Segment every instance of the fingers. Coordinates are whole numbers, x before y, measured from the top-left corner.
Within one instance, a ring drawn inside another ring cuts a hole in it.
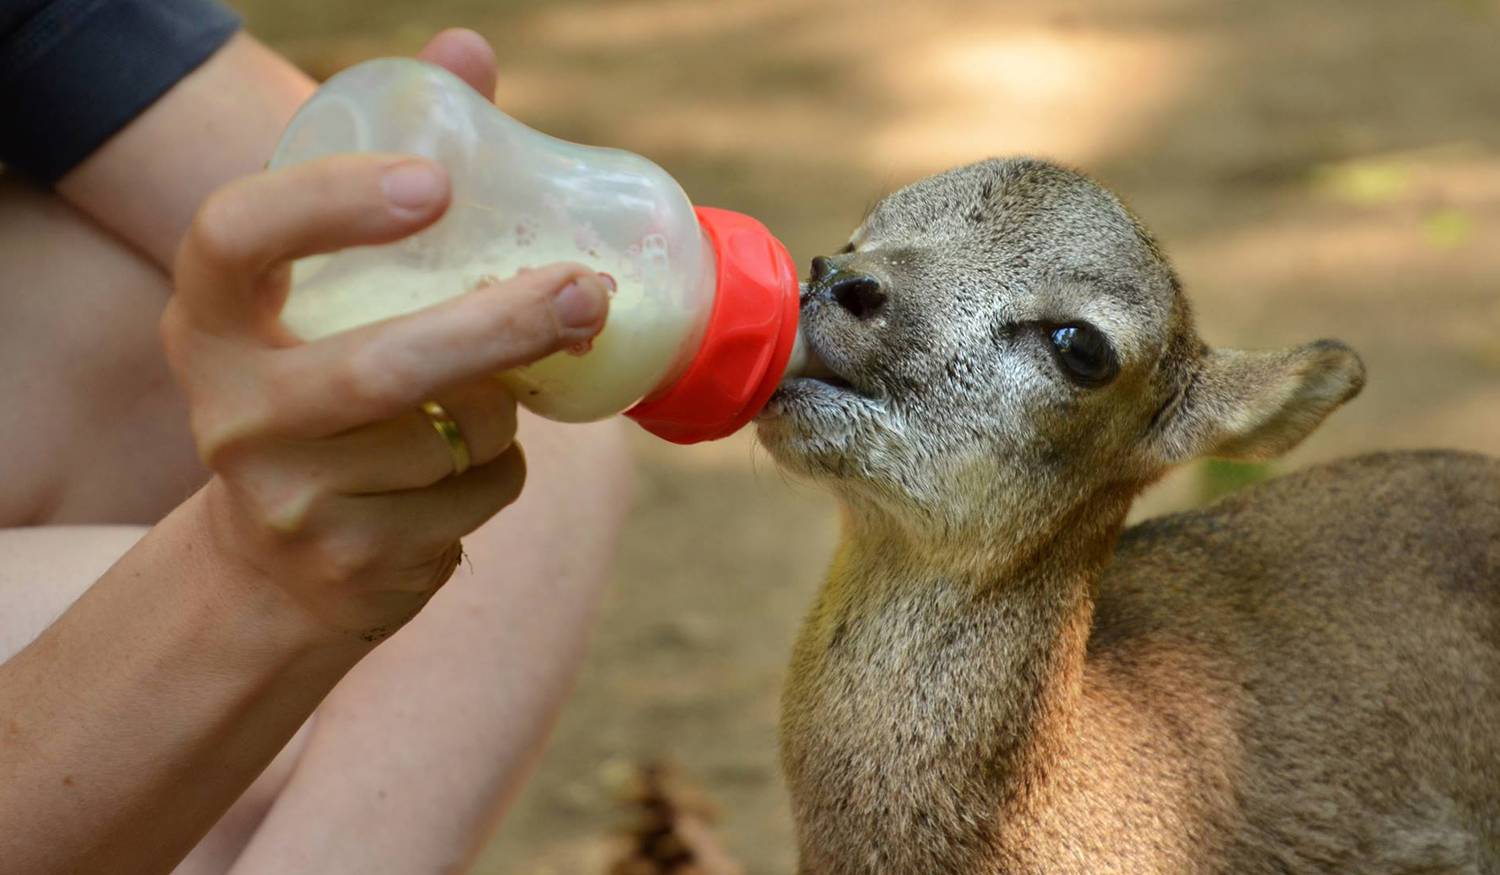
[[[560,264],[523,272],[508,280],[490,285],[413,314],[277,351],[271,358],[273,396],[281,431],[295,438],[323,437],[370,423],[407,414],[448,387],[530,363],[559,350],[590,339],[601,329],[608,311],[609,284],[587,268],[574,264]]]
[[[418,552],[424,555],[458,540],[474,531],[518,497],[524,484],[526,469],[524,454],[518,445],[513,445],[497,458],[484,465],[477,465],[461,475],[451,476],[423,489],[346,498],[351,504],[346,523],[352,522],[357,529],[391,541],[412,544]]]
[[[321,440],[296,444],[297,468],[316,473],[330,490],[343,494],[369,494],[419,489],[438,483],[454,474],[454,459],[448,444],[425,413],[415,408],[398,417]],[[456,423],[475,467],[490,463],[513,445],[516,427],[515,402],[497,379],[485,377],[439,393],[434,398]]]
[[[471,30],[454,28],[440,32],[416,55],[418,59],[444,67],[464,81],[487,99],[493,99],[497,81],[497,65],[493,49],[483,37]]]
[[[255,561],[283,569],[275,579],[297,589],[315,612],[341,629],[368,629],[394,619],[397,626],[406,621],[453,569],[445,565],[458,542],[518,498],[525,481],[526,465],[520,447],[513,445],[494,460],[422,489],[367,495],[339,495],[317,485],[276,475],[268,481],[253,477],[217,478],[212,496],[234,503],[225,516],[233,524],[250,526],[238,537],[258,553]]]
[[[223,333],[245,333],[276,318],[285,289],[287,263],[296,258],[353,246],[387,243],[408,235],[434,222],[445,210],[450,196],[448,177],[440,165],[425,159],[391,155],[365,154],[335,156],[239,179],[213,194],[198,212],[178,254],[175,271],[179,295],[203,327]]]

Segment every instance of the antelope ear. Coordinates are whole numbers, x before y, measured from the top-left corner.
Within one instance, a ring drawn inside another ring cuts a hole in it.
[[[1163,414],[1167,419],[1157,424],[1158,451],[1169,464],[1203,456],[1262,461],[1286,452],[1306,438],[1331,412],[1362,390],[1365,372],[1361,360],[1349,347],[1337,341],[1321,340],[1302,346],[1272,351],[1212,350],[1203,355],[1177,403]]]

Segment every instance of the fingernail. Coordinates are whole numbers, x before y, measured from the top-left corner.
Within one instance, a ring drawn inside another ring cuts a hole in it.
[[[597,275],[606,286],[609,294],[612,298],[618,288],[616,280],[611,274],[604,272],[599,272]]]
[[[416,212],[424,212],[442,199],[445,193],[445,186],[441,174],[431,163],[419,160],[406,160],[386,168],[382,178],[382,186],[386,198],[391,205],[401,210]]]
[[[595,277],[581,276],[561,289],[554,297],[552,304],[555,315],[560,327],[566,332],[591,337],[600,327],[608,309],[608,288]]]

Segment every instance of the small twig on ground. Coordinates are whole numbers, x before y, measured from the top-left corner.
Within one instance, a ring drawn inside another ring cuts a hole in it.
[[[716,815],[714,807],[701,793],[686,783],[671,768],[658,764],[650,764],[640,768],[627,797],[629,804],[638,810],[638,821],[630,833],[625,854],[607,869],[607,875],[743,875],[743,870],[723,849],[711,827]]]

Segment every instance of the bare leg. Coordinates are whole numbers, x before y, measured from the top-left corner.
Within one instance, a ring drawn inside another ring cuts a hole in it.
[[[204,477],[185,427],[185,408],[167,370],[155,329],[170,289],[163,274],[59,199],[0,172],[0,448],[0,527],[60,523],[153,523],[203,483]]]
[[[466,541],[471,561],[420,617],[355,669],[323,704],[310,727],[290,747],[184,865],[182,872],[407,872],[439,870],[468,857],[527,772],[575,670],[627,499],[627,462],[617,426],[559,426],[529,418],[521,428],[531,467],[531,485],[523,501]],[[185,496],[203,479],[182,423],[182,407],[161,360],[154,326],[168,289],[160,273],[54,198],[0,178],[0,331],[0,445],[8,449],[0,464],[0,526],[74,522],[151,522]],[[62,610],[139,534],[139,530],[60,528],[5,532],[0,546],[0,658],[7,658]]]

